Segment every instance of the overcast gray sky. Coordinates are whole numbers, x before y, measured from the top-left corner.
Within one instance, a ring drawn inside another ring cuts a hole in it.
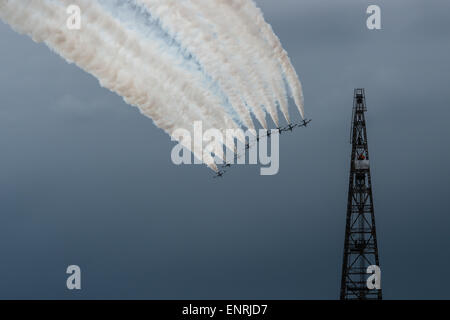
[[[343,248],[350,150],[349,133],[353,88],[366,87],[368,109],[367,122],[384,298],[388,299],[429,298],[450,298],[446,273],[450,268],[449,155],[450,117],[450,2],[434,0],[361,1],[337,0],[257,0],[288,52],[303,82],[307,116],[314,119],[311,127],[281,137],[280,173],[275,176],[260,176],[258,167],[246,166],[236,167],[222,180],[211,178],[211,172],[203,166],[174,166],[169,157],[174,143],[135,108],[127,106],[120,97],[100,87],[96,79],[64,61],[45,47],[13,32],[8,26],[0,23],[0,220],[0,298],[235,298],[338,299]],[[76,292],[66,290],[66,266],[76,264],[82,268],[82,291]],[[382,10],[382,31],[368,31],[365,25],[368,4],[379,4]]]

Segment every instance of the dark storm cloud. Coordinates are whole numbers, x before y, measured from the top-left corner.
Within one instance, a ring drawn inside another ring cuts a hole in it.
[[[365,87],[369,111],[367,115],[379,246],[385,298],[448,298],[448,281],[438,272],[450,269],[449,217],[446,198],[449,191],[449,162],[450,44],[450,3],[443,1],[344,1],[259,0],[259,4],[290,55],[304,85],[307,116],[313,118],[312,127],[281,137],[280,174],[263,178],[256,167],[237,167],[221,180],[211,179],[211,173],[204,167],[176,167],[170,162],[171,141],[135,109],[126,105],[121,98],[100,87],[97,80],[59,58],[42,45],[38,45],[0,24],[1,47],[0,104],[0,250],[3,258],[0,267],[0,298],[338,298],[343,243],[350,147],[348,143],[353,87]],[[70,264],[81,265],[83,288],[80,293],[69,292],[65,287],[65,268]],[[365,10],[369,4],[379,4],[382,9],[382,31],[369,31],[365,26]]]

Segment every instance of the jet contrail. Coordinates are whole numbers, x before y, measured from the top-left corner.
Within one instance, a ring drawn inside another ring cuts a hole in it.
[[[173,38],[178,37],[182,43],[201,63],[205,72],[222,88],[227,95],[232,105],[235,106],[243,121],[243,123],[247,128],[254,129],[253,121],[252,121],[249,110],[245,105],[237,88],[246,86],[241,81],[236,88],[233,80],[240,81],[240,79],[236,76],[238,72],[233,64],[229,63],[227,58],[218,48],[214,43],[214,38],[209,31],[196,21],[195,13],[191,13],[179,0],[137,0],[136,2],[142,4],[153,14],[159,18],[161,24]]]
[[[225,134],[225,130],[243,127],[254,129],[251,113],[263,127],[268,129],[264,113],[268,112],[278,127],[277,106],[288,121],[286,89],[283,78],[287,80],[295,102],[303,118],[303,98],[301,85],[286,53],[259,11],[251,0],[19,0],[0,0],[0,18],[18,32],[29,35],[35,42],[42,42],[69,62],[75,64],[98,79],[102,86],[122,96],[128,104],[138,107],[141,113],[152,119],[155,124],[175,139],[173,132],[182,127],[193,135],[194,121],[202,121],[204,130],[216,128]],[[70,30],[67,25],[69,5],[78,5],[81,10],[81,30]],[[179,141],[199,159],[204,158],[204,152],[201,146]],[[225,147],[235,151],[235,146],[224,140]],[[210,168],[217,171],[215,163],[206,163]],[[219,6],[224,12],[217,12]]]
[[[263,117],[261,113],[268,112],[273,120],[278,127],[278,117],[275,104],[273,100],[273,88],[270,87],[270,81],[265,75],[265,70],[269,64],[261,58],[261,51],[257,44],[251,39],[249,39],[246,25],[242,25],[233,12],[225,11],[229,8],[223,4],[224,0],[217,0],[213,1],[203,0],[191,0],[190,2],[194,9],[202,15],[207,20],[209,25],[215,27],[218,40],[222,43],[228,57],[233,57],[239,66],[250,78],[250,83],[255,84],[255,88],[250,91],[257,103],[254,107],[255,111],[260,113],[259,117]],[[273,73],[272,76],[277,76]]]
[[[255,51],[261,56],[257,60],[264,61],[264,67],[260,69],[266,80],[272,84],[275,95],[275,98],[287,122],[290,123],[290,119],[288,109],[288,105],[286,89],[282,75],[281,70],[282,70],[278,60],[269,44],[261,34],[259,26],[252,21],[247,19],[242,19],[246,12],[241,12],[242,4],[242,0],[235,3],[225,0],[220,1],[221,6],[220,11],[225,12],[234,19],[232,24],[240,27],[233,29],[238,31],[244,29],[248,31],[240,36],[238,35],[241,33],[236,33],[236,37],[243,39],[245,39],[244,43],[251,43],[253,48],[259,47],[259,51]]]
[[[304,117],[304,102],[302,86],[297,74],[289,58],[287,53],[283,48],[279,39],[275,34],[269,24],[265,22],[262,11],[256,6],[253,0],[226,0],[225,2],[234,8],[236,13],[240,14],[243,20],[247,22],[251,22],[258,27],[260,32],[264,38],[270,45],[272,48],[272,52],[277,56],[290,87],[292,96],[303,119]]]

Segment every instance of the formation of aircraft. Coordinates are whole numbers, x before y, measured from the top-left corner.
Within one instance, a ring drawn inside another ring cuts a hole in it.
[[[303,127],[307,127],[308,125],[312,120],[310,119],[305,119],[301,121],[302,122],[289,124],[286,126],[277,128],[279,133],[280,134],[281,134],[288,131],[292,132],[294,128]],[[221,178],[227,172],[224,170],[219,170],[214,177],[215,178]],[[227,163],[222,165],[222,169],[231,167],[231,163]],[[266,137],[270,137],[272,135],[272,131],[271,130],[267,130],[267,132]],[[246,143],[245,148],[245,149],[249,149],[251,147],[249,143]],[[258,143],[260,139],[259,135],[256,139]]]
[[[307,127],[308,125],[312,120],[310,119],[307,120],[305,119],[300,122],[295,124],[289,124],[285,127],[279,127],[278,129],[279,133],[285,132],[288,131],[294,131],[292,130],[298,127]]]

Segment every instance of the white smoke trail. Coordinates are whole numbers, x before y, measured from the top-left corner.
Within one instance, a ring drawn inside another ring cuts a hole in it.
[[[152,118],[156,125],[162,128],[169,134],[174,130],[181,127],[191,131],[192,123],[196,120],[201,120],[212,127],[220,128],[223,122],[200,115],[195,109],[202,101],[197,99],[195,103],[182,101],[187,96],[180,90],[169,90],[176,85],[177,77],[165,79],[166,73],[158,72],[158,63],[150,68],[134,59],[130,51],[139,49],[136,45],[136,40],[129,34],[114,33],[116,21],[102,15],[95,3],[79,2],[85,12],[86,26],[87,30],[83,32],[73,32],[65,28],[66,16],[66,6],[32,0],[6,4],[1,2],[0,17],[17,28],[19,32],[27,33],[37,42],[45,41],[47,45],[66,58],[69,62],[74,61],[82,68],[96,76],[100,81],[102,85],[123,96],[127,103],[139,106],[142,113]],[[96,33],[95,27],[97,22],[104,26],[96,31],[107,30],[112,31],[115,37],[114,41],[108,41],[107,34]],[[171,92],[169,96],[156,95],[149,95],[148,87],[160,92]],[[201,149],[192,151],[201,160]],[[226,120],[228,127],[236,127],[233,123]],[[157,77],[151,76],[157,72]],[[199,98],[205,98],[202,93]]]
[[[227,95],[231,103],[235,108],[241,117],[245,126],[251,129],[255,129],[249,112],[238,93],[232,80],[236,78],[237,71],[233,65],[229,63],[217,46],[211,45],[214,39],[212,35],[208,32],[205,33],[203,28],[197,22],[195,16],[191,14],[178,0],[136,0],[137,3],[144,4],[149,9],[151,13],[158,17],[164,29],[168,31],[173,38],[178,37],[183,44],[201,63],[206,73],[210,75],[217,82]],[[240,83],[241,88],[245,87],[245,83]]]
[[[37,42],[43,42],[69,62],[73,62],[99,79],[101,85],[121,95],[127,103],[138,107],[141,112],[152,119],[156,125],[172,136],[176,129],[183,128],[193,134],[194,121],[202,121],[205,130],[215,128],[224,132],[228,129],[237,129],[241,123],[252,129],[253,125],[248,109],[244,103],[259,103],[253,92],[265,92],[263,100],[269,107],[272,117],[273,109],[268,103],[268,96],[280,98],[275,85],[268,86],[255,78],[257,73],[250,70],[249,75],[244,74],[252,67],[240,68],[242,63],[256,58],[252,56],[246,60],[232,59],[227,56],[235,48],[230,41],[218,42],[206,28],[204,21],[213,21],[215,17],[200,17],[187,6],[172,0],[161,1],[153,0],[26,0],[16,1],[0,0],[0,18],[12,26],[18,32],[27,34]],[[82,30],[69,30],[66,26],[67,15],[66,7],[74,3],[82,9]],[[179,141],[199,159],[204,158],[204,150],[196,144],[192,146]],[[259,121],[266,127],[259,105],[251,105],[251,109]],[[215,31],[223,32],[217,39],[229,39],[230,37],[222,26]],[[264,65],[270,53],[256,55]],[[210,168],[217,171],[215,163],[207,163]],[[235,151],[234,147],[225,141],[226,147]],[[157,17],[158,26],[149,12]],[[252,65],[258,65],[257,58]],[[138,7],[144,3],[146,7]]]
[[[143,3],[158,17],[173,36],[179,38],[181,42],[193,52],[210,73],[217,81],[227,83],[224,86],[228,87],[228,91],[232,91],[231,95],[239,94],[243,97],[234,97],[234,101],[243,100],[253,107],[257,105],[254,93],[253,86],[251,81],[245,81],[242,70],[242,63],[233,63],[233,55],[228,52],[220,41],[209,23],[200,18],[197,11],[193,10],[190,6],[184,5],[187,3],[174,0],[138,0],[138,2]],[[264,117],[264,113],[260,108],[251,110],[263,127],[267,129],[267,124]],[[249,116],[248,111],[242,112],[242,102],[238,102],[241,112],[245,117]],[[247,121],[251,121],[249,117]]]
[[[229,117],[225,117],[225,111],[220,107],[222,102],[215,97],[213,93],[204,89],[211,89],[209,83],[204,83],[208,79],[203,79],[202,75],[196,68],[195,63],[188,63],[178,52],[162,46],[160,40],[143,33],[147,31],[141,29],[146,26],[136,26],[133,20],[138,20],[139,17],[127,17],[127,11],[124,4],[132,4],[134,1],[112,0],[97,0],[103,5],[113,12],[119,20],[128,18],[130,20],[120,21],[125,24],[127,28],[122,31],[128,35],[131,31],[137,38],[132,46],[142,47],[136,54],[143,64],[152,64],[152,67],[161,67],[164,74],[169,73],[170,77],[166,83],[163,75],[158,73],[158,77],[161,76],[160,81],[164,81],[170,88],[178,89],[178,95],[188,96],[195,95],[194,99],[200,99],[204,102],[199,107],[211,116],[216,116],[218,120],[222,119],[227,124],[229,124]],[[119,25],[118,29],[119,33],[123,28],[123,25]],[[108,30],[108,34],[112,34],[110,30],[103,28],[103,30]],[[178,66],[185,66],[180,70]],[[123,5],[119,6],[121,2]]]
[[[217,36],[224,45],[224,49],[228,57],[234,57],[236,62],[240,67],[250,78],[250,83],[256,84],[256,89],[253,94],[256,101],[260,101],[255,108],[260,108],[261,104],[264,105],[265,109],[270,115],[277,126],[279,122],[275,104],[273,100],[273,93],[274,89],[271,86],[271,80],[266,75],[264,70],[269,64],[261,58],[260,51],[253,40],[247,38],[246,26],[242,27],[240,21],[223,10],[227,9],[222,0],[209,1],[207,0],[190,0],[189,2],[194,9],[202,14],[203,18],[207,19],[209,24],[217,29]],[[270,76],[276,76],[276,73]]]
[[[292,96],[301,115],[304,119],[304,102],[302,86],[300,82],[297,74],[291,62],[287,53],[283,48],[279,39],[273,31],[271,26],[265,21],[261,9],[257,7],[253,0],[226,0],[225,3],[227,3],[234,8],[235,12],[241,15],[243,21],[257,25],[261,33],[272,48],[272,52],[276,55],[281,65],[287,81],[290,87]]]
[[[270,101],[269,110],[277,126],[278,126],[278,119],[274,102],[278,102],[281,110],[286,120],[290,123],[286,90],[279,63],[265,40],[261,35],[257,25],[253,21],[240,19],[238,8],[233,8],[228,0],[216,0],[213,4],[207,0],[191,0],[202,4],[201,6],[208,6],[212,12],[219,12],[220,16],[224,17],[224,24],[226,28],[230,25],[235,26],[229,31],[234,33],[234,39],[239,39],[238,48],[248,57],[252,57],[254,61],[258,61],[258,70],[265,82],[265,86],[271,87],[272,94],[266,92]],[[247,30],[243,34],[242,30]]]
[[[242,13],[238,11],[242,8],[235,5],[231,2],[227,0],[220,0],[220,12],[227,16],[238,20],[233,20],[232,24],[240,27],[236,29],[238,30],[244,29],[248,32],[239,38],[247,39],[247,43],[251,43],[253,47],[259,47],[258,54],[260,55],[259,60],[264,61],[265,68],[261,68],[266,80],[270,82],[273,88],[275,95],[275,99],[279,104],[280,110],[283,114],[287,122],[291,123],[288,108],[287,94],[282,72],[281,74],[282,69],[274,52],[266,40],[261,35],[258,25],[251,21],[242,19]]]
[[[196,70],[190,70],[190,73],[182,72],[176,68],[173,70],[172,65],[185,63],[185,61],[171,61],[171,54],[165,51],[166,49],[161,50],[159,46],[155,44],[156,39],[147,36],[143,37],[135,38],[136,34],[132,31],[137,27],[128,21],[132,30],[125,29],[128,44],[123,47],[137,48],[131,52],[134,58],[139,60],[139,64],[151,64],[151,73],[159,75],[153,80],[161,82],[170,87],[164,90],[172,95],[188,98],[191,97],[189,102],[190,106],[196,107],[208,118],[203,118],[204,126],[204,130],[213,129],[220,129],[223,135],[226,130],[231,128],[237,129],[236,125],[227,115],[221,106],[221,102],[213,95],[201,87],[197,88],[195,82],[202,82],[201,78],[201,73]],[[114,20],[110,19],[110,23],[101,27],[98,31],[101,32],[108,29],[108,34],[116,34],[121,32],[121,26]],[[118,9],[113,3],[119,3],[135,5],[135,1],[109,0],[99,0],[100,4],[114,5],[109,8],[114,11]],[[182,116],[188,123],[186,127],[191,128],[193,122],[198,119],[193,119],[189,116],[191,112],[184,113],[174,110],[174,116],[178,117]],[[90,10],[91,16],[96,17],[103,14],[97,7],[96,11]],[[225,146],[231,150],[235,149],[233,145],[229,145],[225,140]],[[83,0],[77,0],[83,2],[90,3],[92,7],[96,7],[91,1]],[[119,9],[121,13],[126,12],[126,8],[122,5]],[[236,138],[242,141],[244,140],[243,135],[238,134]],[[160,72],[156,72],[159,66],[163,66]],[[111,28],[111,24],[115,24],[116,28]],[[68,3],[72,0],[63,0]],[[207,157],[204,151],[203,158]],[[133,42],[129,39],[136,39]],[[124,18],[119,15],[119,19]],[[166,77],[172,75],[172,77]]]

